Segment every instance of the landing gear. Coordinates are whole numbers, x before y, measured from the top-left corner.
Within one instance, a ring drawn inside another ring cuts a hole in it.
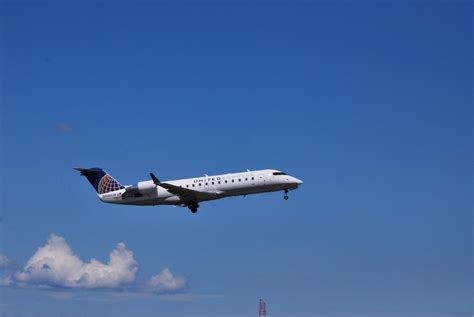
[[[289,196],[288,198],[288,189],[285,189],[284,194],[284,200],[288,200]]]
[[[190,210],[192,213],[196,213],[198,211],[199,205],[197,202],[193,202],[191,203],[190,203],[187,205]]]

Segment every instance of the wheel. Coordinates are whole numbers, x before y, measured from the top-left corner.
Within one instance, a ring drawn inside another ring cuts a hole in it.
[[[284,197],[284,200],[288,200],[289,198],[286,194]]]
[[[196,213],[198,210],[199,204],[197,203],[192,203],[194,204],[189,204],[188,207],[192,213]]]

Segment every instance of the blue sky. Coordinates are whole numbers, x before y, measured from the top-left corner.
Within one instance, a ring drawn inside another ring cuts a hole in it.
[[[472,316],[472,249],[472,3],[468,1],[442,2],[279,2],[183,3],[119,2],[19,2],[1,3],[2,41],[1,234],[1,250],[20,270],[52,233],[63,237],[76,255],[86,263],[93,258],[105,263],[117,244],[123,242],[138,264],[137,283],[167,268],[186,279],[189,287],[179,296],[144,296],[130,292],[54,288],[50,290],[4,287],[0,289],[0,310],[3,317],[150,316],[256,316],[260,296],[268,301],[269,316],[363,317],[368,316]],[[281,192],[205,203],[194,216],[185,208],[116,206],[99,203],[91,186],[71,168],[75,166],[101,166],[125,185],[147,178],[150,170],[164,180],[249,169],[278,168],[304,180],[304,185],[284,201]]]

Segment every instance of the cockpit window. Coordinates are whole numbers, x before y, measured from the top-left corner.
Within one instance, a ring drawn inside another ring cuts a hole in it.
[[[286,173],[282,172],[274,172],[273,175],[288,175]]]

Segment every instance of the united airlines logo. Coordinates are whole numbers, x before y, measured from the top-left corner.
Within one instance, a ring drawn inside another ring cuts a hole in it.
[[[221,179],[221,177],[208,177],[210,178],[206,178],[194,179],[193,182],[196,183],[200,183],[208,181],[220,181]]]
[[[101,194],[107,193],[113,191],[119,190],[120,188],[120,184],[114,179],[109,175],[107,173],[100,181],[98,187],[98,193]]]

